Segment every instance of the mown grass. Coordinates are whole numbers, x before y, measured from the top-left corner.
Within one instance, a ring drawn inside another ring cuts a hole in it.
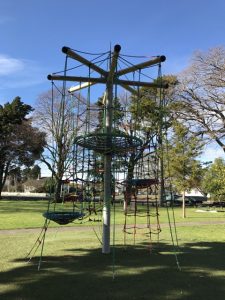
[[[26,255],[34,244],[44,220],[41,214],[46,208],[46,202],[38,201],[25,201],[21,202],[9,201],[0,201],[1,217],[1,229],[4,222],[5,229],[20,228],[38,228],[26,232],[22,230],[0,231],[0,254],[1,258],[0,271],[0,299],[7,300],[34,300],[47,299],[51,300],[78,299],[149,299],[153,300],[170,299],[194,299],[199,300],[224,299],[225,291],[224,283],[225,273],[224,251],[225,247],[225,225],[213,223],[225,220],[223,212],[216,213],[204,212],[197,213],[195,208],[188,208],[185,223],[181,215],[181,208],[176,208],[174,212],[176,219],[179,248],[174,247],[168,222],[167,209],[160,209],[160,223],[164,224],[158,240],[157,235],[153,235],[151,244],[149,237],[141,230],[137,232],[135,242],[133,234],[126,234],[126,247],[124,243],[124,235],[120,226],[116,227],[115,236],[115,247],[111,246],[111,252],[108,256],[101,253],[101,246],[96,234],[101,238],[101,224],[96,222],[69,226],[58,227],[52,226],[47,232],[40,272],[37,268],[40,256],[40,247],[31,261],[27,262]],[[116,224],[123,224],[123,217],[121,209],[117,206],[116,217]],[[177,268],[179,263],[181,270]],[[170,216],[174,213],[170,211]]]
[[[38,200],[30,201],[20,201],[0,200],[0,229],[30,228],[42,227],[44,220],[43,213],[47,211],[48,205],[48,201],[46,200],[36,201]],[[187,222],[211,222],[223,220],[225,219],[225,210],[218,213],[213,213],[213,209],[207,210],[205,207],[204,212],[197,212],[198,209],[194,208],[187,208],[187,217],[183,220],[181,207],[176,207],[174,208],[159,208],[159,215],[160,223],[164,223],[168,224],[169,219],[173,223],[173,213],[175,217],[176,223]],[[117,204],[115,211],[115,224],[124,224],[124,216],[122,204]],[[145,213],[146,211],[146,206],[138,205],[138,212],[137,223],[144,224],[146,223]],[[87,210],[84,206],[84,211],[87,217],[82,221],[76,221],[68,226],[88,225],[93,224],[89,221],[89,215]],[[55,210],[62,211],[72,211],[72,203],[66,203],[63,205],[58,203]],[[156,207],[150,207],[151,217],[152,223],[156,222],[156,218],[154,216],[156,212]],[[90,218],[92,220],[98,221],[101,217],[101,211],[99,211],[97,217],[93,212]],[[130,215],[127,219],[128,223],[134,223],[133,213],[131,210]],[[111,206],[112,224],[114,221],[114,208]],[[80,210],[82,206],[78,205],[75,210]],[[49,210],[54,211],[53,203]],[[52,223],[51,226],[59,226],[56,224]],[[97,209],[101,207],[97,205]]]

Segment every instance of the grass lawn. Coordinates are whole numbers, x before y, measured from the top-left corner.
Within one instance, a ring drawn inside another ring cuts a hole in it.
[[[88,222],[59,227],[52,222],[47,232],[41,268],[38,272],[37,268],[40,254],[40,248],[29,264],[25,258],[37,238],[44,221],[42,214],[46,209],[47,203],[43,201],[0,201],[0,228],[5,230],[0,230],[0,300],[31,300],[97,299],[149,299],[153,300],[168,299],[194,299],[198,300],[225,299],[225,262],[224,258],[225,250],[225,212],[212,213],[208,212],[196,212],[196,208],[188,208],[186,220],[181,217],[181,208],[176,208],[174,212],[177,226],[179,248],[175,255],[170,229],[168,225],[168,211],[164,208],[160,209],[160,221],[162,228],[159,239],[154,234],[152,244],[142,230],[137,232],[135,243],[133,234],[126,235],[126,248],[124,244],[124,235],[121,229],[124,219],[121,207],[117,207],[115,218],[116,227],[115,236],[115,247],[111,247],[111,254],[107,255],[101,254],[101,244],[95,235],[101,236],[101,224],[96,222],[92,224]],[[34,228],[30,230],[14,230],[17,228]],[[139,218],[138,223],[144,223],[144,218]],[[170,208],[169,212],[172,219],[173,213]],[[130,225],[133,221],[133,217],[129,218]],[[178,260],[181,270],[177,267]],[[113,266],[115,278],[113,278]],[[173,227],[173,238],[175,236]],[[153,223],[155,218],[151,218]]]

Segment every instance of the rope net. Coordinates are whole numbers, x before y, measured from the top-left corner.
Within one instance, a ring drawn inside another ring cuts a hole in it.
[[[109,155],[111,159],[111,180],[110,185],[112,205],[123,202],[123,208],[125,217],[124,232],[128,233],[132,230],[136,233],[139,228],[136,223],[140,215],[145,215],[148,234],[159,233],[160,229],[158,218],[158,188],[159,182],[158,173],[159,157],[157,152],[158,142],[158,120],[150,120],[155,108],[159,109],[159,88],[150,87],[142,88],[141,81],[145,78],[158,82],[160,64],[155,64],[146,70],[136,69],[123,75],[119,79],[137,82],[137,87],[132,88],[132,93],[125,92],[115,81],[112,91],[112,100],[110,107],[107,103],[108,91],[102,91],[102,96],[98,98],[92,79],[96,77],[96,68],[109,69],[112,62],[112,52],[105,52],[96,54],[84,53],[90,61],[90,65],[80,64],[74,65],[74,60],[67,59],[63,73],[68,77],[76,71],[85,75],[87,79],[86,88],[82,89],[84,85],[81,81],[67,91],[64,86],[64,97],[70,97],[71,101],[76,102],[76,108],[73,115],[74,133],[72,162],[64,176],[73,181],[74,192],[66,196],[65,201],[69,198],[75,202],[81,204],[80,216],[101,213],[104,200],[104,158]],[[120,74],[123,69],[135,66],[121,55],[118,59],[117,67],[115,73]],[[109,131],[107,128],[107,114],[110,109],[111,127]],[[151,217],[156,219],[155,229],[152,222]],[[134,225],[129,225],[132,216]],[[55,217],[61,216],[61,211]],[[54,82],[54,89],[58,88]],[[92,68],[94,63],[96,67]]]
[[[94,54],[81,52],[88,57],[84,58],[65,46],[62,51],[67,53],[64,70],[49,77],[52,81],[52,133],[57,132],[58,141],[54,135],[52,145],[54,160],[53,173],[56,178],[59,174],[58,165],[60,159],[59,152],[61,148],[65,150],[60,155],[65,155],[61,172],[61,201],[65,208],[59,210],[56,201],[52,205],[48,204],[48,210],[44,215],[46,219],[54,221],[61,225],[65,225],[76,220],[80,222],[101,222],[105,201],[108,200],[107,208],[111,214],[109,206],[113,206],[115,214],[117,208],[124,212],[124,243],[127,244],[127,236],[132,234],[134,243],[139,232],[147,236],[151,244],[153,235],[159,236],[161,230],[159,222],[159,202],[163,200],[160,194],[160,186],[162,182],[160,175],[160,160],[162,149],[162,114],[163,104],[161,91],[163,87],[162,81],[160,57],[154,57],[152,64],[135,64],[129,61],[124,56],[109,52]],[[67,88],[68,81],[76,81],[77,85]],[[63,86],[56,84],[54,78],[63,80]],[[55,102],[55,94],[61,94],[61,101]],[[107,171],[107,163],[110,167],[110,176],[104,177]],[[107,189],[109,199],[105,199],[105,189]],[[142,83],[145,78],[153,83]],[[63,73],[63,77],[57,77],[59,73]],[[73,207],[68,211],[68,205]],[[75,59],[80,63],[74,64]],[[66,181],[67,187],[62,181]],[[74,75],[77,71],[79,76]],[[87,79],[85,84],[83,78]],[[65,192],[65,186],[68,188]]]

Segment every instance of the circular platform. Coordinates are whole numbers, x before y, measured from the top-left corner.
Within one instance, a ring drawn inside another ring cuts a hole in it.
[[[58,212],[47,212],[42,215],[49,220],[53,221],[59,224],[60,225],[64,225],[68,224],[72,222],[76,219],[78,219],[84,216],[84,214],[80,212],[72,212],[60,211],[62,212],[56,211]]]
[[[134,151],[134,150],[142,145],[142,141],[141,139],[137,137],[124,134],[119,134],[115,133],[110,135],[105,133],[92,133],[85,135],[76,137],[75,139],[75,143],[85,148],[104,154],[122,154],[128,152]]]

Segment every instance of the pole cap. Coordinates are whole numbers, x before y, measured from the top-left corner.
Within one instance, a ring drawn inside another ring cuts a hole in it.
[[[67,54],[67,53],[70,48],[66,46],[62,47],[62,52],[66,54]]]
[[[164,62],[166,60],[166,56],[162,55],[161,57],[160,55],[161,62]]]
[[[117,43],[114,47],[114,51],[118,53],[120,52],[121,48],[122,47],[118,44]]]

